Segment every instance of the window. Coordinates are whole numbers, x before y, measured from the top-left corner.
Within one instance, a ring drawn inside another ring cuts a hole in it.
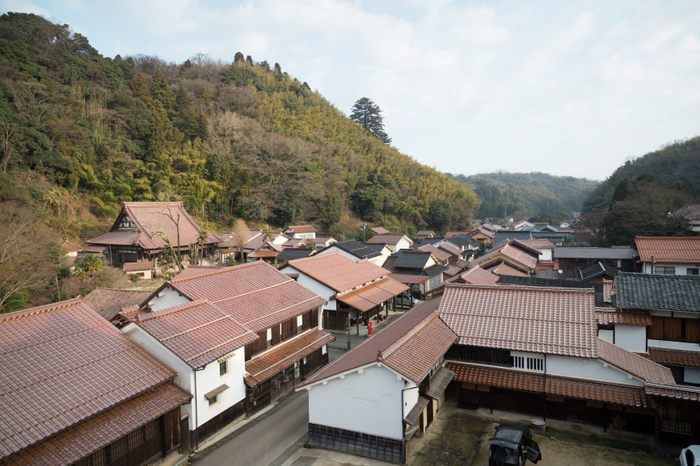
[[[686,274],[689,275],[700,275],[700,268],[687,268],[686,270]]]
[[[208,401],[209,406],[211,406],[218,402],[218,394],[209,398]]]
[[[513,367],[521,369],[536,371],[541,372],[544,370],[544,362],[543,358],[536,357],[518,356],[513,356]]]
[[[675,275],[675,267],[671,266],[657,266],[655,269],[655,274],[666,275]]]
[[[228,371],[227,366],[227,361],[224,361],[219,364],[220,370],[220,376],[221,376],[225,375]]]
[[[303,318],[300,314],[300,316],[297,316],[297,333],[301,333],[302,332],[303,324]]]
[[[267,338],[266,347],[269,348],[272,346],[272,329],[270,328],[268,329],[267,330]]]

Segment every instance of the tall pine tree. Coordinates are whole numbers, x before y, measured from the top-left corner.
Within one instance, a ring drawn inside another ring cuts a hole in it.
[[[355,103],[351,110],[350,118],[359,124],[372,134],[383,142],[387,144],[391,143],[391,139],[384,130],[383,118],[381,114],[382,110],[369,98],[363,97],[355,102]]]

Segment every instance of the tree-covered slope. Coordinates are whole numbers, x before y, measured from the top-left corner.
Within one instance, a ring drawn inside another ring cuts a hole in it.
[[[696,137],[686,141],[674,143],[622,165],[609,177],[595,188],[585,202],[583,208],[583,212],[602,211],[607,210],[610,205],[617,187],[623,180],[635,181],[644,175],[652,175],[655,179],[671,184],[679,183],[687,188],[691,195],[696,198],[700,197],[700,137]]]
[[[458,175],[454,178],[463,182],[476,193],[481,202],[476,214],[480,218],[527,217],[542,214],[563,214],[568,215],[572,212],[581,210],[581,206],[588,195],[596,186],[598,182],[591,180],[580,178],[555,176],[537,172],[531,173],[516,173],[499,172],[487,174],[479,174],[470,176]]]
[[[167,63],[155,57],[144,56],[105,58],[84,37],[34,15],[9,13],[0,18],[0,167],[8,186],[27,191],[41,217],[67,237],[83,235],[88,217],[103,221],[116,215],[120,200],[184,200],[189,211],[201,221],[215,223],[224,228],[237,217],[274,226],[311,221],[331,232],[343,214],[406,231],[413,227],[462,228],[468,225],[477,198],[466,186],[398,152],[363,129],[308,86],[274,66],[237,54],[231,63],[220,63],[200,54],[181,64]]]

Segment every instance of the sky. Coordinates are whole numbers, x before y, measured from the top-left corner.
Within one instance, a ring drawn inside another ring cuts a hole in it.
[[[283,71],[307,83],[348,116],[355,101],[367,96],[382,109],[386,131],[399,151],[440,171],[467,175],[497,171],[538,172],[603,180],[624,162],[674,142],[700,135],[700,1],[551,1],[355,0],[265,0],[261,1],[163,0],[0,0],[0,12],[32,12],[81,32],[103,56],[155,55],[169,62],[181,63],[198,52],[228,63],[238,51],[256,60],[280,64]]]

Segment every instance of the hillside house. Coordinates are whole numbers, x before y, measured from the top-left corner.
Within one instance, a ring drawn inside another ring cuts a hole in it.
[[[407,442],[414,433],[422,434],[432,423],[445,399],[444,390],[455,375],[443,367],[445,353],[458,338],[437,316],[438,299],[421,304],[395,321],[371,338],[366,340],[308,379],[298,390],[307,389],[309,396],[309,445],[341,451],[397,463],[405,463]]]
[[[300,239],[304,240],[315,239],[317,231],[313,226],[309,225],[291,225],[286,228],[282,233],[294,239]]]
[[[642,273],[653,274],[700,276],[700,237],[649,237],[637,236],[634,241],[639,254],[639,259],[642,263]]]
[[[391,277],[409,287],[410,287],[412,297],[424,300],[427,294],[439,285],[443,280],[443,273],[447,271],[447,267],[439,264],[436,258],[431,252],[418,250],[408,251],[405,250],[391,256],[385,264],[386,268],[391,271]]]
[[[695,232],[700,232],[700,204],[689,204],[679,209],[673,213],[673,217],[680,217],[684,218],[688,221],[690,229]]]
[[[431,230],[421,230],[416,233],[416,239],[419,240],[427,238],[431,238],[435,237],[435,232]]]
[[[114,223],[108,232],[87,240],[87,244],[93,248],[100,249],[110,265],[121,268],[126,263],[148,261],[154,264],[159,255],[164,252],[169,253],[171,248],[184,258],[189,259],[194,263],[196,258],[189,258],[190,245],[201,243],[200,232],[204,232],[185,210],[182,202],[123,202],[121,210]],[[212,232],[206,232],[206,237],[201,250],[203,257],[214,257],[216,246],[222,239]]]
[[[366,259],[376,265],[382,267],[392,252],[391,248],[384,244],[373,244],[361,243],[354,240],[348,240],[335,243],[317,252],[320,255],[337,252],[346,257],[356,262],[361,260]]]
[[[134,306],[139,307],[146,302],[153,292],[148,291],[136,290],[103,289],[98,288],[91,292],[82,299],[84,303],[108,321],[112,322],[119,313]]]
[[[306,258],[289,261],[288,265],[280,270],[282,273],[298,275],[296,281],[322,298],[325,303],[323,307],[323,328],[344,331],[354,324],[359,336],[361,323],[365,325],[368,319],[383,314],[388,315],[389,310],[393,309],[395,297],[405,292],[407,287],[389,277],[389,271],[366,260],[354,261],[338,252],[316,255]]]
[[[128,464],[137,466],[150,464],[181,448],[186,451],[188,445],[182,445],[180,407],[186,408],[191,396],[173,383],[176,373],[135,344],[78,298],[35,308],[0,315],[0,352],[3,362],[0,369],[2,408],[0,412],[0,463],[6,466],[76,464]]]

